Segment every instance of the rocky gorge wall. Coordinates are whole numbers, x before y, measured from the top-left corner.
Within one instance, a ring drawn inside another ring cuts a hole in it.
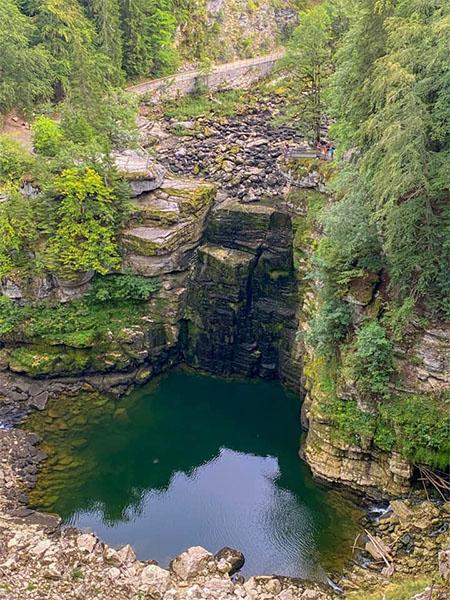
[[[226,119],[200,117],[181,124],[169,118],[154,123],[142,116],[143,143],[160,159],[157,164],[147,152],[128,151],[114,157],[119,171],[129,180],[133,195],[131,216],[121,235],[123,277],[130,272],[156,284],[150,299],[125,311],[115,311],[104,305],[95,309],[104,315],[101,327],[88,335],[47,334],[43,337],[19,326],[2,338],[0,352],[0,419],[9,423],[18,421],[29,409],[43,409],[50,398],[83,392],[105,392],[118,397],[182,360],[195,367],[216,373],[278,378],[301,395],[306,391],[302,423],[308,431],[302,453],[318,479],[347,486],[377,498],[408,493],[414,472],[412,464],[396,451],[381,451],[369,437],[362,445],[337,437],[334,424],[323,407],[331,392],[323,384],[325,368],[306,340],[309,326],[317,301],[317,284],[312,277],[311,254],[321,234],[312,213],[328,201],[323,192],[327,166],[313,157],[295,159],[295,168],[286,161],[285,144],[305,150],[299,135],[288,126],[273,124],[283,102],[273,94]],[[425,328],[418,323],[407,344],[396,348],[397,390],[428,393],[448,389],[449,331],[442,325]],[[12,278],[2,281],[2,293],[19,305],[44,306],[48,303],[67,305],[85,297],[96,281],[87,273],[79,281],[70,283],[49,275],[23,281]],[[351,283],[347,297],[356,324],[380,307],[380,285],[377,277]],[[341,378],[339,397],[362,404],[351,379]]]
[[[325,482],[345,486],[377,500],[402,496],[411,492],[411,487],[418,476],[417,466],[397,446],[397,435],[401,439],[402,432],[394,430],[394,444],[390,450],[382,449],[376,440],[376,430],[363,432],[364,422],[360,422],[361,431],[350,431],[346,426],[353,416],[350,412],[339,422],[339,411],[344,411],[347,403],[351,404],[363,419],[368,415],[368,420],[375,417],[380,399],[369,398],[359,390],[348,364],[353,349],[354,331],[364,323],[383,316],[390,306],[390,300],[380,273],[369,273],[350,281],[344,299],[351,315],[350,333],[341,353],[331,366],[310,342],[311,325],[319,303],[320,289],[314,274],[313,254],[324,233],[316,215],[319,208],[328,204],[327,197],[294,197],[292,208],[299,216],[297,234],[294,243],[300,287],[302,291],[298,336],[303,364],[303,384],[305,395],[302,407],[302,419],[306,434],[301,452],[316,478]],[[407,333],[393,345],[393,373],[390,384],[392,398],[416,398],[426,414],[426,403],[438,402],[444,419],[448,411],[449,374],[450,370],[449,355],[450,325],[443,323],[416,319],[409,325]],[[327,170],[319,166],[315,175],[324,180],[327,176]],[[299,163],[309,170],[308,161],[300,159]],[[424,423],[423,427],[433,429],[432,423]]]
[[[394,452],[380,452],[369,439],[365,446],[346,443],[336,437],[330,417],[323,410],[324,387],[322,365],[307,340],[308,325],[317,302],[317,284],[311,276],[311,254],[322,233],[314,215],[328,200],[322,192],[326,171],[316,158],[297,159],[294,177],[283,150],[287,142],[302,151],[302,139],[289,127],[274,124],[273,117],[280,113],[280,101],[265,97],[262,103],[228,119],[200,118],[185,122],[143,123],[144,144],[158,156],[158,163],[146,152],[128,152],[115,156],[117,167],[131,184],[133,211],[121,235],[122,275],[133,274],[158,283],[148,300],[119,316],[102,304],[107,324],[90,337],[55,335],[43,338],[19,327],[0,340],[0,422],[8,425],[19,421],[29,409],[43,409],[51,397],[85,395],[95,400],[99,392],[114,395],[116,408],[127,391],[183,360],[195,367],[218,373],[279,378],[305,397],[302,420],[307,431],[303,454],[318,479],[347,486],[377,499],[409,493],[413,466]],[[167,570],[147,562],[138,561],[129,545],[117,552],[89,534],[59,528],[57,519],[26,508],[27,491],[34,486],[39,460],[43,459],[35,434],[0,428],[0,557],[7,598],[14,598],[15,589],[25,598],[42,598],[57,594],[67,597],[138,598],[228,600],[240,598],[252,600],[322,600],[340,597],[328,587],[287,578],[263,577],[244,581],[232,578],[233,566],[200,548],[186,552]],[[362,542],[367,569],[356,565],[346,572],[340,584],[347,593],[367,584],[367,589],[380,590],[393,568],[401,575],[435,572],[440,550],[448,547],[448,502],[417,504],[413,502],[394,502],[382,519],[364,526],[382,543],[389,547],[389,566],[380,559],[379,550],[367,536]],[[417,322],[407,344],[396,348],[396,362],[400,376],[396,383],[400,390],[429,392],[448,388],[449,331],[443,324],[426,327]],[[46,303],[68,305],[86,297],[96,281],[90,273],[72,283],[47,275],[28,280],[10,278],[2,282],[2,293],[18,305],[44,307]],[[380,284],[374,278],[353,283],[348,295],[356,322],[379,305]],[[358,398],[351,380],[342,381],[342,397]],[[443,574],[449,553],[441,552]],[[183,130],[181,138],[173,134],[174,125]],[[367,597],[364,590],[357,600]]]
[[[293,260],[291,220],[281,201],[269,201],[279,196],[286,180],[275,164],[282,152],[278,135],[291,140],[293,132],[283,127],[278,134],[267,123],[270,114],[262,112],[258,118],[250,113],[250,121],[242,120],[245,136],[231,124],[228,136],[221,124],[216,131],[211,128],[206,143],[220,155],[224,138],[233,149],[228,161],[216,161],[206,166],[205,178],[192,178],[190,162],[171,161],[178,175],[155,163],[145,152],[125,152],[114,157],[119,171],[129,180],[133,196],[131,216],[121,235],[122,275],[130,273],[157,284],[148,301],[124,310],[95,304],[95,317],[101,325],[90,332],[52,330],[50,314],[49,333],[41,335],[26,321],[2,336],[0,354],[0,418],[6,422],[15,422],[30,409],[43,409],[49,399],[62,394],[77,394],[81,391],[104,392],[119,396],[183,359],[195,366],[216,372],[286,378],[297,390],[300,382],[299,366],[289,358],[294,337],[297,294]],[[37,276],[30,280],[13,276],[2,281],[2,293],[13,301],[16,306],[29,307],[35,315],[41,306],[71,307],[91,293],[95,280],[92,274],[84,274],[76,281],[66,282],[52,275]],[[169,141],[181,152],[180,139],[169,133],[171,126],[168,122],[167,130],[157,144],[164,163]],[[240,174],[234,182],[229,179],[229,164],[238,165]],[[237,200],[241,198],[268,198],[267,202],[244,204]],[[247,160],[253,162],[252,175],[246,180]],[[197,142],[205,144],[204,134],[198,133]],[[260,133],[266,129],[271,133],[264,139]]]

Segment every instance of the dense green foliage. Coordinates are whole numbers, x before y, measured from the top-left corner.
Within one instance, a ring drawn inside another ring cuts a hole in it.
[[[172,73],[180,63],[181,57],[175,42],[176,29],[180,27],[191,58],[202,60],[211,44],[210,36],[215,36],[207,16],[206,3],[194,0],[66,0],[0,0],[0,114],[14,108],[33,110],[38,104],[70,97],[71,103],[95,109],[99,100],[111,86],[121,85],[125,79]]]
[[[36,239],[35,226],[32,207],[23,195],[15,189],[8,190],[8,200],[0,202],[0,278],[8,274],[16,267],[20,267],[27,263],[29,254]]]
[[[395,448],[411,461],[444,468],[449,466],[450,413],[448,402],[437,394],[409,396],[396,385],[397,343],[406,341],[416,326],[435,321],[447,321],[450,316],[450,173],[450,64],[447,57],[450,44],[450,4],[443,0],[359,0],[331,0],[309,12],[293,37],[287,59],[293,73],[288,80],[288,95],[294,105],[290,112],[303,132],[314,140],[324,111],[316,111],[318,86],[311,78],[318,57],[326,71],[319,82],[326,99],[326,110],[334,118],[330,134],[338,149],[338,175],[328,184],[333,200],[315,217],[315,226],[322,235],[313,248],[311,279],[317,299],[306,341],[312,348],[313,361],[320,360],[328,382],[325,390],[320,382],[324,375],[313,374],[322,392],[322,409],[334,427],[334,433],[348,442],[389,451]]]
[[[54,157],[57,155],[61,148],[63,140],[63,134],[60,127],[53,119],[43,116],[39,116],[33,123],[32,132],[33,130],[33,146],[36,153],[49,157]]]
[[[20,12],[19,4],[13,0],[1,0],[0,6],[0,113],[4,112],[16,107],[21,108],[30,108],[37,102],[50,98],[52,93],[52,58],[46,47],[41,41],[35,42],[38,33],[36,23]]]
[[[321,140],[321,127],[325,113],[324,92],[327,87],[332,67],[332,21],[330,13],[327,7],[318,5],[310,10],[300,13],[300,24],[294,32],[286,55],[279,65],[279,69],[287,74],[286,82],[291,102],[287,111],[287,117],[300,123],[307,136],[313,140],[317,141]]]
[[[448,168],[450,141],[449,111],[450,67],[448,60],[448,48],[450,44],[450,5],[443,0],[425,3],[420,0],[394,0],[381,3],[374,0],[365,0],[357,4],[349,3],[349,29],[340,42],[336,58],[336,71],[333,81],[331,98],[333,111],[337,119],[335,130],[341,152],[357,148],[352,164],[346,167],[352,171],[351,187],[345,180],[338,190],[349,202],[358,201],[361,194],[370,213],[370,219],[376,226],[389,276],[391,295],[400,302],[411,296],[436,316],[450,317],[450,279],[447,271],[450,260],[450,172]]]
[[[123,327],[139,322],[142,315],[140,308],[160,286],[158,280],[127,274],[96,278],[93,282],[90,293],[84,298],[65,304],[42,304],[38,306],[20,306],[0,295],[0,336],[18,335],[39,340],[55,341],[76,347],[91,343],[100,335],[108,331],[119,331]]]
[[[34,162],[33,157],[26,153],[23,149],[17,142],[5,135],[0,135],[0,185],[11,184],[20,180],[26,175],[30,173],[33,167]]]
[[[333,425],[335,434],[349,443],[366,447],[372,443],[377,447],[385,451],[389,451],[395,448],[415,464],[427,464],[436,468],[447,468],[450,454],[450,414],[447,400],[429,395],[406,395],[381,404],[377,412],[371,413],[361,411],[354,400],[341,400],[333,397],[324,406],[324,411]]]
[[[120,260],[117,239],[118,232],[127,216],[129,192],[127,185],[119,178],[114,169],[103,155],[90,156],[88,147],[83,153],[77,145],[65,138],[61,129],[50,119],[40,118],[34,128],[35,149],[45,156],[33,158],[18,145],[7,138],[0,138],[0,180],[1,186],[0,217],[0,226],[2,233],[0,241],[0,277],[14,273],[23,275],[35,272],[51,272],[69,279],[76,278],[79,273],[91,270],[104,274],[119,266]],[[24,186],[32,187],[28,196],[24,192]]]
[[[390,392],[389,387],[389,381],[394,370],[393,363],[393,345],[382,326],[376,321],[368,321],[358,330],[356,338],[355,349],[351,356],[351,362],[352,372],[358,389],[361,394],[381,398],[388,397]]]
[[[107,187],[99,174],[90,168],[74,168],[65,170],[55,178],[53,185],[59,201],[56,211],[57,224],[54,234],[50,239],[48,251],[52,262],[59,272],[69,274],[92,270],[104,274],[120,265],[120,259],[114,239],[114,222],[116,215],[113,204],[114,198],[111,190]]]

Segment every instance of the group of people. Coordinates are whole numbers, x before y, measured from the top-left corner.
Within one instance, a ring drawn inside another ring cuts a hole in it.
[[[327,160],[332,160],[334,159],[335,147],[332,143],[324,141],[325,140],[320,140],[317,144],[318,156]]]

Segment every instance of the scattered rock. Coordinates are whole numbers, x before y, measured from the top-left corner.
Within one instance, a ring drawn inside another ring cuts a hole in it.
[[[169,572],[155,565],[148,565],[143,570],[141,574],[141,581],[144,586],[151,589],[152,596],[158,599],[163,597],[166,592],[168,591],[171,586],[171,580]]]
[[[77,540],[77,544],[78,548],[84,552],[91,553],[93,552],[97,544],[98,540],[94,535],[88,534],[83,534],[78,536]]]

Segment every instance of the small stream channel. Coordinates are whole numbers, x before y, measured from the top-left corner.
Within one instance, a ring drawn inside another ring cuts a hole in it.
[[[258,380],[226,379],[176,370],[159,378],[125,398],[117,401],[87,393],[78,397],[51,403],[45,412],[31,416],[28,426],[44,438],[43,447],[49,457],[42,465],[36,488],[31,495],[31,502],[36,508],[59,513],[65,524],[94,530],[104,541],[114,546],[132,543],[140,559],[157,559],[163,567],[175,556],[190,546],[201,545],[214,552],[225,546],[239,548],[247,558],[243,575],[274,574],[323,579],[326,573],[337,572],[349,556],[360,512],[337,492],[324,489],[313,482],[307,466],[298,458],[300,426],[298,397],[288,393],[277,383]]]

